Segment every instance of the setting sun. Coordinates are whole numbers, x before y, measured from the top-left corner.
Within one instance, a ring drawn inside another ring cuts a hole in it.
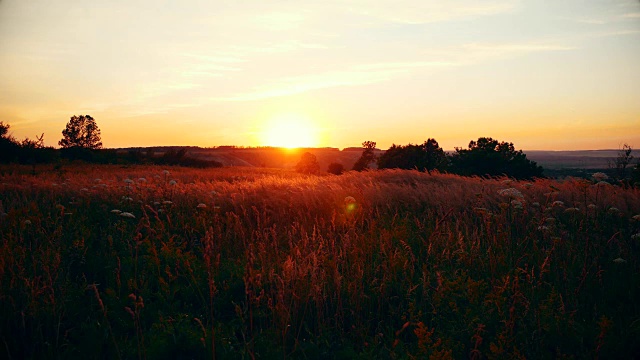
[[[264,133],[263,143],[268,146],[290,148],[309,147],[313,147],[318,145],[317,129],[309,118],[303,115],[297,114],[285,114],[274,117],[267,125],[267,128]]]

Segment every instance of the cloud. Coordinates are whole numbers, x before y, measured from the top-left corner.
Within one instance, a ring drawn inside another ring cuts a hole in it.
[[[349,8],[352,12],[386,21],[397,23],[412,24],[421,24],[465,19],[498,14],[514,11],[518,6],[520,1],[486,1],[482,2],[474,1],[413,1],[409,0],[393,1],[379,1],[373,2],[361,0],[356,2],[356,5]]]
[[[334,71],[284,78],[272,84],[246,92],[227,97],[214,98],[215,101],[253,101],[276,97],[293,95],[314,90],[337,87],[359,86],[388,81],[406,74],[415,69],[421,69],[435,67],[447,67],[460,65],[454,62],[433,61],[435,62],[421,61],[423,62],[395,62],[366,64],[356,65],[345,71]]]

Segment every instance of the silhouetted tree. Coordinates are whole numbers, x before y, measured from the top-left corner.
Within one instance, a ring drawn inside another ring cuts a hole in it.
[[[370,141],[366,141],[362,143],[362,145],[364,150],[360,158],[356,162],[353,167],[352,170],[358,171],[362,171],[368,168],[370,163],[375,162],[376,158],[374,151],[376,147],[376,142]]]
[[[534,161],[528,160],[522,150],[515,150],[513,143],[500,142],[491,138],[482,137],[475,141],[471,141],[467,149],[457,148],[451,159],[454,172],[462,175],[499,176],[503,175],[520,179],[528,179],[542,176],[543,171],[542,167],[538,166]]]
[[[59,145],[63,148],[72,148],[76,147],[86,149],[100,149],[102,146],[100,131],[96,123],[94,118],[89,115],[83,115],[77,116],[73,115],[62,132],[63,138],[59,141]]]
[[[328,172],[335,175],[341,175],[344,171],[344,166],[340,163],[332,163],[328,165]]]
[[[415,145],[411,144],[404,146],[394,145],[378,158],[378,168],[382,169],[387,168],[412,169],[417,169],[421,171],[426,171],[430,173],[433,170],[444,170],[447,163],[447,158],[445,152],[439,145],[435,139],[430,138],[421,145]]]
[[[0,162],[6,163],[11,162],[16,160],[18,153],[19,149],[19,145],[13,137],[9,133],[10,125],[0,121]]]
[[[320,171],[320,167],[318,162],[316,156],[308,152],[306,152],[302,155],[301,159],[295,167],[297,172],[309,174],[316,174]]]
[[[633,150],[631,146],[625,143],[621,149],[619,149],[616,158],[610,162],[609,167],[615,169],[616,175],[618,179],[622,180],[626,178],[627,174],[627,168],[629,164],[630,164],[634,157],[632,154]]]

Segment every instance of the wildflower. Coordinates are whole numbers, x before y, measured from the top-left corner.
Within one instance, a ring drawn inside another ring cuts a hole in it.
[[[58,184],[54,182],[53,184],[52,182],[52,186],[58,186]]]
[[[199,203],[197,206],[198,209],[203,209],[207,207],[206,204],[203,203]]]
[[[564,213],[575,213],[580,211],[580,209],[575,207],[571,207],[566,209],[565,208]]]
[[[637,233],[633,235],[631,237],[632,240],[640,240],[640,233]]]
[[[596,205],[594,204],[590,204],[586,207],[590,210],[594,210],[596,209]]]
[[[600,182],[609,178],[605,173],[599,172],[595,172],[597,173],[592,174],[592,177],[595,181]]]
[[[221,207],[219,206],[215,206],[213,207],[214,211],[220,211]]]
[[[516,208],[522,208],[523,206],[522,202],[517,200],[512,200],[510,204]]]
[[[156,202],[158,201],[154,202],[153,203],[154,206],[159,206],[160,204],[160,202]]]
[[[515,198],[524,198],[523,194],[518,190],[514,188],[509,188],[507,189],[503,189],[498,191],[498,194],[502,196],[510,197]]]
[[[613,262],[619,264],[627,263],[625,262],[627,261],[619,257],[615,259],[614,258]]]
[[[539,225],[537,229],[540,231],[544,232],[549,230],[550,229],[546,226],[542,225],[540,227]]]
[[[123,196],[122,199],[124,201],[132,201],[134,200],[130,197]]]
[[[165,205],[169,205],[173,204],[172,201],[164,200],[166,201],[162,201],[162,204]]]
[[[611,214],[616,214],[620,213],[620,210],[619,209],[615,207],[612,207],[608,209],[608,212]]]
[[[164,175],[168,175],[171,173],[167,170],[163,170],[162,174],[163,173]]]
[[[25,225],[31,225],[32,224],[30,220],[26,220],[22,223]]]
[[[135,219],[135,215],[129,212],[121,212],[119,215],[119,216],[128,218]]]
[[[554,218],[550,217],[545,219],[545,223],[550,224],[554,224],[556,221],[556,219]]]
[[[534,185],[531,183],[526,183],[522,185],[524,186],[522,187],[529,188],[530,188]]]
[[[146,182],[147,181],[146,178],[142,177],[138,179],[138,182]]]
[[[128,184],[130,184],[134,183],[134,181],[130,179],[125,179],[124,182]]]
[[[176,180],[171,180],[170,182],[169,180],[169,185],[173,185],[172,186],[177,184]]]
[[[531,205],[531,206],[536,207],[540,207],[540,203],[538,202],[533,202]]]
[[[560,201],[555,201],[552,203],[552,207],[562,207],[564,206],[564,202]]]
[[[609,186],[611,185],[607,182],[605,181],[601,181],[596,184],[598,186]]]
[[[636,215],[634,215],[631,219],[636,221],[640,221],[640,214]]]
[[[163,213],[166,211],[163,209],[158,209],[157,213]]]
[[[81,188],[80,191],[84,192],[88,192],[89,190],[86,188]]]
[[[120,214],[121,212],[121,210],[115,209],[111,210],[111,213],[116,214]]]
[[[94,179],[94,182],[97,183],[101,183],[102,181],[102,179],[98,178]]]

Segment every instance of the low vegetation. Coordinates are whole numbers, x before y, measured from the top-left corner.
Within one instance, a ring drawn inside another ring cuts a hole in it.
[[[0,353],[4,359],[33,358],[325,358],[630,358],[640,352],[640,309],[636,304],[640,296],[640,191],[608,184],[602,173],[589,180],[523,182],[401,170],[347,172],[340,176],[310,176],[290,171],[240,168],[196,169],[154,167],[85,166],[38,169],[39,176],[31,176],[31,167],[0,167]]]

